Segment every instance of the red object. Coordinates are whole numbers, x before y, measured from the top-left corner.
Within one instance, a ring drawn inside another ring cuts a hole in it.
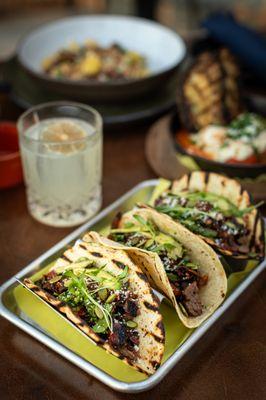
[[[203,150],[202,150],[190,140],[189,132],[183,129],[179,130],[176,134],[176,139],[180,146],[182,146],[187,152],[187,153],[205,158],[212,161],[219,162],[214,159],[213,158],[211,154],[209,154]],[[254,154],[243,160],[239,160],[232,158],[226,161],[227,164],[249,165],[264,164],[266,163],[266,152],[263,152],[265,153],[259,155],[259,157],[255,154]]]
[[[21,160],[19,152],[18,135],[16,124],[12,122],[2,121],[4,122],[0,122],[0,189],[15,186],[23,181],[23,176],[22,169]]]
[[[256,164],[260,161],[258,161],[258,158],[255,154],[243,160],[237,160],[233,158],[232,158],[227,161],[228,163],[241,164]]]
[[[204,158],[211,159],[211,156],[206,152],[200,149],[197,145],[193,144],[193,143],[190,138],[189,133],[187,130],[183,129],[177,132],[176,137],[179,144],[189,153],[193,155],[196,155]]]

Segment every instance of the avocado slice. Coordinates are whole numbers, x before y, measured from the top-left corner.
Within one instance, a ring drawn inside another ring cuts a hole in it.
[[[103,286],[111,290],[119,290],[121,286],[121,284],[117,278],[109,273],[101,269],[97,275],[97,279],[98,278],[102,280],[102,286]]]
[[[175,257],[181,258],[183,254],[184,250],[181,244],[177,241],[171,236],[161,232],[156,235],[155,240],[158,245],[161,245],[166,246],[167,252],[169,257],[172,258],[177,258]],[[167,245],[171,245],[167,247]]]
[[[94,262],[91,260],[87,259],[79,262],[74,262],[69,264],[65,266],[57,267],[55,270],[57,273],[58,274],[62,273],[68,270],[84,269],[88,267],[90,265],[92,266]]]

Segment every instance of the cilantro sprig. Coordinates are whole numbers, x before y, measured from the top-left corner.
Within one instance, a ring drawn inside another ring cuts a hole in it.
[[[134,214],[133,217],[136,221],[140,223],[146,232],[150,233],[153,239],[155,239],[157,232],[157,230],[155,226],[151,221],[147,220],[146,220],[141,216],[137,214]]]
[[[112,312],[113,304],[112,304],[116,297],[114,291],[115,289],[119,290],[127,279],[128,273],[128,267],[126,266],[120,274],[116,276],[113,275],[109,272],[102,276],[101,272],[106,266],[106,264],[98,268],[91,264],[90,263],[89,268],[78,269],[71,269],[71,265],[63,272],[62,277],[65,283],[67,290],[59,295],[59,298],[74,307],[82,305],[86,308],[88,314],[94,323],[92,329],[97,333],[104,333],[108,328],[111,332],[113,329],[113,323]],[[94,281],[97,286],[90,290],[88,284],[88,281]]]
[[[219,212],[226,216],[232,216],[240,218],[263,205],[265,203],[262,201],[255,205],[240,209],[228,199],[226,197],[206,192],[198,191],[196,192],[183,192],[179,194],[175,194],[171,193],[167,194],[164,199],[167,201],[167,197],[171,198],[169,203],[168,201],[167,204],[161,204],[155,207],[157,210],[164,213],[173,212],[180,216],[189,217],[197,215],[212,216],[214,212]],[[198,201],[206,201],[210,203],[213,207],[210,211],[206,211],[198,210],[195,206]],[[179,200],[182,198],[186,198],[188,201],[185,207],[181,206],[176,202],[173,203],[173,199]],[[223,207],[220,206],[222,201]]]
[[[109,310],[105,306],[101,305],[99,301],[97,301],[93,295],[97,292],[95,290],[92,295],[89,291],[86,282],[86,277],[85,272],[78,276],[76,276],[72,270],[68,270],[63,276],[70,279],[68,288],[68,292],[71,288],[76,288],[76,294],[79,294],[84,303],[85,306],[88,312],[91,313],[91,305],[95,306],[102,314],[102,318],[105,322],[103,327],[105,326],[111,330],[112,332],[113,328],[113,322],[111,314]],[[96,326],[97,331],[99,332]]]

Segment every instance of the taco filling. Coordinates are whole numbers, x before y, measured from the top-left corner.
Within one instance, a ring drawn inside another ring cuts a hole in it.
[[[104,244],[104,238],[95,232],[88,232],[57,259],[49,271],[36,281],[29,279],[24,279],[25,286],[60,313],[78,329],[100,347],[140,371],[149,375],[154,373],[160,366],[164,350],[165,334],[161,314],[159,310],[160,303],[158,298],[154,295],[146,277],[139,266],[131,260],[125,251],[116,248],[116,243]]]
[[[226,198],[213,193],[198,191],[193,191],[185,190],[176,194],[169,192],[164,193],[155,200],[154,206],[157,211],[164,213],[183,224],[187,228],[193,232],[211,240],[220,248],[232,252],[247,253],[249,249],[248,237],[250,233],[244,220],[245,216],[251,212],[256,207],[252,206],[242,209],[240,209]]]
[[[114,349],[131,360],[135,360],[138,356],[139,335],[137,329],[138,324],[134,319],[139,313],[138,295],[130,290],[128,282],[128,271],[127,267],[117,276],[113,275],[105,270],[105,266],[100,267],[94,262],[85,257],[83,257],[65,267],[52,270],[35,283],[38,286],[62,302],[68,305],[74,313],[77,316],[87,323],[89,327]]]
[[[145,219],[140,215],[135,214],[133,217],[135,221],[126,223],[124,228],[118,228],[112,229],[109,238],[126,246],[131,247],[135,247],[152,252],[157,253],[162,263],[173,292],[177,302],[180,306],[185,314],[192,317],[200,316],[204,312],[199,293],[201,287],[205,286],[208,280],[208,275],[202,275],[199,271],[199,266],[190,259],[185,248],[175,239],[171,236],[161,232],[153,221]],[[118,221],[116,218],[115,225],[117,226]]]

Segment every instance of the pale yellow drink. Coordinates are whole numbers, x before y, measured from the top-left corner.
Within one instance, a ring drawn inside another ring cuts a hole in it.
[[[69,226],[79,224],[91,217],[99,210],[101,203],[102,152],[102,137],[100,132],[96,132],[97,127],[81,119],[62,117],[64,118],[48,118],[38,122],[38,117],[35,124],[26,129],[20,137],[21,152],[30,213],[38,220],[47,224],[55,226]]]

